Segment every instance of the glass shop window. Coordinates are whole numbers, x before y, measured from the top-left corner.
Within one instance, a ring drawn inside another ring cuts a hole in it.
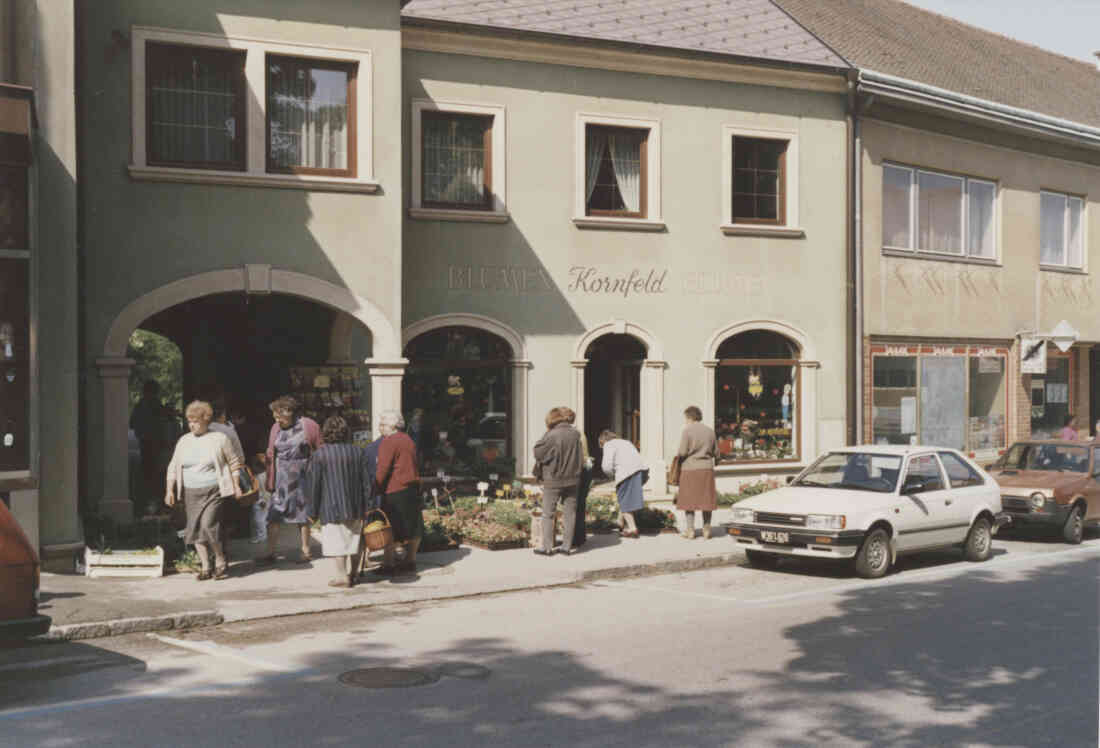
[[[799,351],[796,345],[781,335],[766,331],[751,331],[736,335],[723,342],[718,351],[719,364],[715,379],[715,408],[714,421],[719,442],[719,462],[724,463],[759,461],[797,460],[799,456],[800,432],[800,384]]]
[[[29,448],[30,428],[29,414],[30,392],[29,385],[30,359],[28,261],[24,259],[0,259],[0,472],[29,470]]]
[[[1070,358],[1048,354],[1046,375],[1031,375],[1031,433],[1033,439],[1056,438],[1065,424],[1065,420],[1070,412]]]
[[[403,400],[409,435],[417,445],[421,461],[421,474],[427,476],[443,473],[456,478],[514,475],[515,460],[511,445],[512,423],[512,349],[504,339],[479,329],[455,326],[434,330],[416,337],[406,346],[405,355],[410,362],[403,381]]]
[[[908,355],[900,356],[878,355],[873,358],[872,387],[872,441],[877,444],[920,444],[949,447],[964,450],[1003,449],[1005,442],[1005,418],[1007,395],[1005,376],[1007,359],[1002,355]]]

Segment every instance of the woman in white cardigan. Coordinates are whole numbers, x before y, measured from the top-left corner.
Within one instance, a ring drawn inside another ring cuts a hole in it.
[[[633,513],[644,506],[643,487],[648,480],[649,470],[634,445],[611,431],[605,430],[599,435],[599,442],[603,451],[602,470],[606,475],[614,477],[620,511],[621,538],[637,538],[639,534]]]
[[[240,495],[239,474],[242,467],[242,458],[226,435],[209,429],[213,414],[210,403],[195,400],[185,409],[189,432],[179,439],[168,467],[165,503],[172,507],[179,499],[184,502],[187,518],[184,543],[194,544],[201,563],[198,581],[228,577],[227,562],[222,541],[221,514],[223,498]],[[212,573],[210,565],[211,552],[214,557],[215,565]]]

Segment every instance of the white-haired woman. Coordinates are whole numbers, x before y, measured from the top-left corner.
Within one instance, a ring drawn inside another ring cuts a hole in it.
[[[194,544],[201,563],[198,580],[223,579],[228,576],[227,562],[224,552],[221,522],[221,512],[224,498],[240,495],[239,474],[242,467],[242,460],[226,435],[208,429],[214,414],[211,405],[203,401],[192,401],[185,410],[189,432],[178,440],[167,471],[165,503],[171,507],[179,500],[183,500],[187,518],[184,542]],[[214,567],[211,571],[211,554],[214,558]]]
[[[626,538],[639,538],[634,512],[644,507],[643,485],[648,481],[649,471],[634,444],[609,430],[603,430],[599,436],[599,443],[603,453],[601,469],[605,474],[614,478],[620,511],[620,536]]]
[[[399,411],[384,411],[380,416],[380,428],[383,438],[379,447],[375,480],[382,496],[382,506],[393,527],[395,542],[384,550],[383,564],[378,573],[389,574],[403,571],[416,572],[416,556],[423,533],[422,509],[419,488],[419,477],[416,462],[416,446],[412,439],[404,432],[405,422]],[[400,567],[395,566],[394,556],[395,546],[399,543],[404,544],[406,551],[405,560]]]

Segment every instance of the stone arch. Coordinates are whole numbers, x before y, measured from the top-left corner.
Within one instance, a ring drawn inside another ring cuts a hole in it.
[[[716,358],[718,349],[725,340],[741,333],[752,331],[770,331],[781,335],[788,339],[798,347],[800,352],[800,358],[806,360],[816,360],[816,353],[809,337],[800,329],[783,321],[771,320],[748,320],[731,324],[719,329],[708,339],[703,354],[703,360],[712,360]]]
[[[512,358],[518,360],[527,360],[526,345],[524,337],[513,328],[490,317],[471,313],[451,313],[431,316],[420,320],[404,328],[401,341],[402,349],[412,340],[421,334],[444,327],[471,327],[491,333],[506,341],[512,349]]]
[[[578,341],[574,354],[574,361],[580,361],[585,359],[587,351],[592,342],[605,335],[612,334],[626,334],[638,339],[646,348],[648,361],[664,361],[663,347],[655,334],[640,325],[621,319],[614,319],[589,329]]]
[[[170,307],[201,297],[225,292],[280,293],[301,297],[346,313],[360,321],[372,332],[375,358],[393,360],[400,358],[399,341],[392,324],[377,306],[347,289],[315,277],[292,271],[262,266],[249,266],[211,271],[182,278],[155,289],[129,303],[116,317],[110,328],[103,349],[103,358],[121,358],[125,355],[130,334],[147,318]]]

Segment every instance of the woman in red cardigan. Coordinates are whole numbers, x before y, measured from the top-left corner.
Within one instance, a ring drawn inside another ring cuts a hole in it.
[[[283,396],[271,403],[270,408],[275,422],[271,428],[267,450],[266,488],[272,493],[268,516],[267,554],[255,560],[259,564],[270,564],[276,561],[275,550],[278,537],[278,524],[297,525],[300,534],[301,554],[297,563],[307,563],[312,560],[309,544],[308,496],[304,485],[305,473],[311,454],[322,445],[321,431],[317,423],[310,418],[300,415],[300,405],[293,397]]]
[[[386,411],[379,416],[380,428],[383,438],[379,447],[376,480],[383,496],[382,505],[393,527],[396,542],[385,548],[382,566],[377,572],[384,574],[391,574],[402,571],[416,572],[416,555],[423,533],[422,509],[419,488],[419,478],[416,462],[416,445],[404,431],[406,422],[399,411]],[[404,543],[406,550],[404,563],[399,566],[394,565],[394,551],[397,543]]]

